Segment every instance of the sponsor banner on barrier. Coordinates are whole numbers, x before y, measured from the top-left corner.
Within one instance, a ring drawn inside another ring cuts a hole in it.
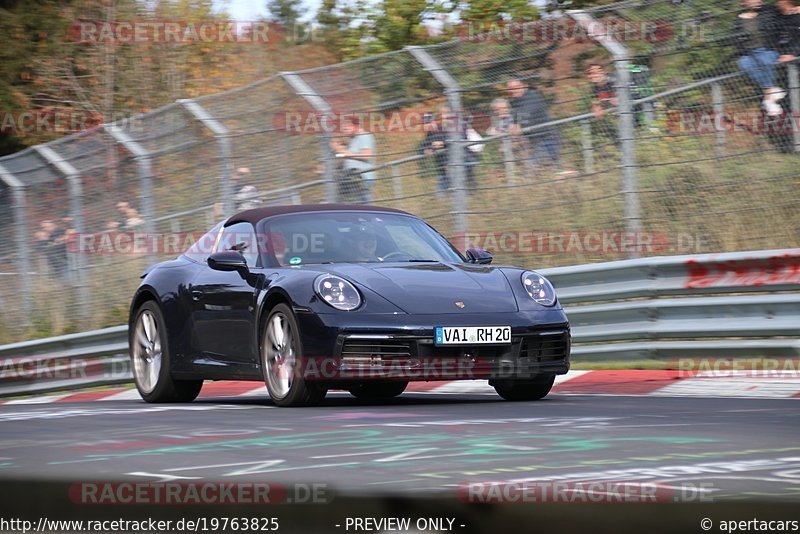
[[[699,259],[692,259],[688,260],[684,263],[688,273],[684,286],[689,289],[716,287],[754,286],[786,284],[800,284],[800,251],[794,253],[790,253],[763,258],[741,259],[725,261],[707,261]]]

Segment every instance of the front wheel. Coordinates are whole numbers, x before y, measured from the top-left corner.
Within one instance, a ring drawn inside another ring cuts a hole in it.
[[[503,399],[511,401],[529,401],[542,399],[549,393],[554,383],[555,375],[545,375],[532,380],[500,380],[496,381],[492,384],[497,392]]]
[[[396,397],[403,393],[408,385],[407,381],[403,382],[373,382],[359,383],[349,389],[350,394],[359,399],[367,400],[385,398],[383,399]]]
[[[198,396],[203,384],[203,380],[174,380],[171,375],[171,357],[168,345],[165,323],[160,309],[154,301],[147,301],[137,310],[135,319],[129,333],[129,343],[135,384],[142,398],[146,401],[152,403],[175,402],[190,402]]]
[[[302,351],[297,324],[291,308],[282,303],[277,305],[271,310],[263,330],[261,363],[267,389],[271,398],[277,406],[286,407],[317,405],[325,396],[328,390],[318,385],[307,381],[302,375]]]

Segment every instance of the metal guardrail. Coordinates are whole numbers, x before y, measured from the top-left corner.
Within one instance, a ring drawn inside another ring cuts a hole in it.
[[[578,360],[664,359],[682,357],[795,357],[800,355],[800,249],[644,258],[614,262],[547,269],[542,271],[553,282],[573,326],[573,357]]]
[[[103,329],[9,344],[0,346],[0,396],[10,396],[61,390],[80,389],[97,386],[128,382],[132,381],[128,348],[127,324]]]
[[[766,251],[648,258],[547,269],[540,271],[552,280],[569,315],[573,329],[573,358],[578,361],[697,357],[797,357],[800,353],[800,248]],[[88,387],[131,381],[127,344],[127,325],[0,346],[0,397]]]

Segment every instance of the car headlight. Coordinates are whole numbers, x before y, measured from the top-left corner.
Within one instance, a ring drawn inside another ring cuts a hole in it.
[[[533,271],[527,271],[523,273],[521,278],[523,286],[531,298],[538,303],[545,306],[551,306],[555,304],[556,300],[556,293],[554,288],[550,282],[545,277],[538,273]]]
[[[358,307],[361,303],[361,297],[357,289],[348,281],[338,276],[329,274],[323,274],[316,278],[315,283],[315,290],[318,296],[328,304],[337,309],[344,311],[350,311]]]

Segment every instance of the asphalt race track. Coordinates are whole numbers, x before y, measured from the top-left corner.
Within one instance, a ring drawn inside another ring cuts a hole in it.
[[[795,399],[686,398],[570,395],[554,394],[539,402],[507,403],[492,395],[457,395],[409,393],[385,403],[363,402],[339,392],[330,394],[321,407],[292,409],[275,408],[267,398],[202,399],[186,405],[149,405],[139,400],[68,404],[0,406],[1,477],[5,479],[186,481],[204,480],[324,483],[340,495],[445,493],[452,495],[469,483],[485,481],[653,481],[674,491],[663,498],[679,501],[732,501],[763,498],[773,501],[800,502],[800,416]]]

